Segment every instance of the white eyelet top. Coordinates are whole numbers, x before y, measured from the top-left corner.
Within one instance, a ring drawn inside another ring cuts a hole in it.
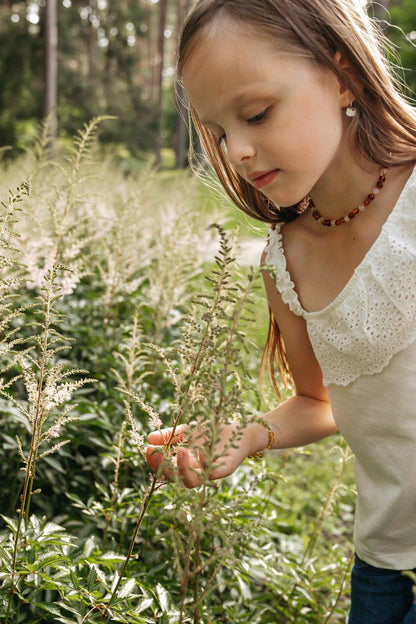
[[[354,452],[358,496],[355,523],[355,548],[361,558],[374,566],[397,569],[416,568],[416,180],[416,167],[376,240],[341,292],[330,304],[320,311],[308,312],[302,307],[287,268],[282,242],[281,226],[269,231],[265,262],[274,267],[276,287],[293,313],[305,319],[310,340],[323,374],[323,384],[327,386],[336,424]]]
[[[378,237],[340,294],[325,308],[316,312],[308,312],[303,309],[286,266],[286,260],[282,246],[281,224],[269,231],[266,264],[272,265],[276,271],[276,285],[284,301],[296,315],[305,318],[310,339],[323,373],[324,385],[337,384],[345,386],[362,375],[370,375],[381,371],[389,362],[392,356],[411,343],[416,335],[416,226],[416,167]]]

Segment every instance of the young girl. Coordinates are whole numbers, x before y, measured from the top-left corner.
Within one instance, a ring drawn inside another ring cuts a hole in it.
[[[353,569],[350,624],[410,624],[416,622],[411,580],[400,571],[416,568],[416,189],[416,117],[395,84],[381,50],[381,36],[357,0],[199,0],[185,23],[179,47],[179,71],[190,103],[193,120],[206,153],[227,192],[243,211],[272,225],[262,262],[275,270],[263,273],[271,315],[270,330],[265,352],[270,369],[276,356],[282,378],[290,379],[295,394],[263,417],[269,427],[251,421],[244,429],[238,449],[226,446],[236,425],[222,426],[221,439],[225,449],[222,464],[208,476],[214,480],[230,474],[246,457],[267,448],[288,448],[307,444],[340,430],[354,452],[358,495],[355,525],[356,562]],[[176,457],[177,470],[187,488],[199,486],[204,465],[198,454],[180,445]],[[163,441],[167,431],[149,435],[148,461],[153,471],[163,467]],[[174,443],[186,439],[186,427],[175,430]]]

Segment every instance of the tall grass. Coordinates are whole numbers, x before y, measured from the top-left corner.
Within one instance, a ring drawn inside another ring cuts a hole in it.
[[[123,622],[198,623],[345,622],[348,602],[347,574],[350,562],[352,505],[350,453],[336,437],[309,450],[270,454],[260,462],[248,461],[221,484],[205,480],[197,490],[189,491],[178,481],[168,484],[149,472],[143,454],[145,435],[154,428],[188,424],[191,444],[198,441],[201,422],[208,439],[203,453],[208,465],[219,462],[215,444],[220,426],[238,417],[242,423],[264,410],[256,376],[266,315],[258,269],[238,266],[235,260],[236,239],[221,226],[210,227],[213,215],[201,208],[204,192],[187,174],[164,180],[148,166],[136,177],[124,177],[110,160],[99,157],[94,140],[102,119],[85,126],[56,164],[49,161],[44,130],[30,154],[0,173],[0,193],[4,199],[0,219],[1,360],[0,525],[0,618],[5,624],[23,622]],[[167,462],[174,451],[170,438],[166,443]],[[229,444],[238,444],[238,430]]]

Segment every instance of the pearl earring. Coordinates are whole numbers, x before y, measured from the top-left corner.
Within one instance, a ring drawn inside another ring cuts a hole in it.
[[[357,111],[355,105],[354,107],[354,103],[351,103],[350,106],[347,107],[345,111],[346,115],[346,116],[351,117],[351,118],[356,116]]]

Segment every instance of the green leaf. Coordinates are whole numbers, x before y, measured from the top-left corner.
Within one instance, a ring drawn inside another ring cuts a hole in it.
[[[169,599],[169,595],[166,589],[159,583],[156,586],[155,590],[157,594],[160,606],[162,610],[162,611],[167,612],[169,609],[169,605],[170,601]]]
[[[133,612],[138,614],[141,613],[154,605],[154,599],[152,598],[145,598],[145,599],[141,601],[140,605]]]
[[[40,554],[37,558],[34,567],[34,571],[38,571],[45,567],[55,564],[62,563],[67,563],[69,559],[57,551],[49,551]]]
[[[128,579],[122,586],[119,591],[117,595],[119,599],[121,599],[125,598],[133,593],[136,586],[136,582],[135,579]]]
[[[93,568],[97,576],[106,589],[108,589],[108,583],[105,575],[101,569],[95,564],[92,564],[92,568]]]
[[[8,517],[3,515],[4,514],[0,514],[0,516],[15,535],[17,531],[17,522],[11,518]]]
[[[54,615],[60,616],[61,614],[61,610],[49,603],[32,603],[34,607],[35,606],[44,610]]]
[[[100,555],[99,559],[103,561],[114,563],[120,563],[124,562],[125,558],[124,556],[119,554],[119,553],[109,551]]]

